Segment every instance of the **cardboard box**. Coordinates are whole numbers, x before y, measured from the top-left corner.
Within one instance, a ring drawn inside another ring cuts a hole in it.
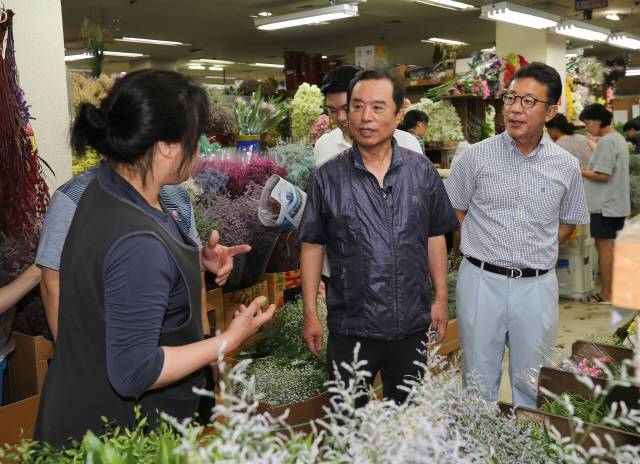
[[[24,439],[32,439],[34,431],[38,408],[40,399],[40,394],[32,397],[0,408],[0,444],[18,445]]]
[[[41,336],[30,336],[13,332],[10,338],[17,344],[14,352],[9,356],[7,368],[4,374],[7,378],[4,384],[3,404],[8,404],[20,401],[41,394],[44,380],[48,367],[48,362],[53,356],[55,344]]]
[[[356,65],[366,69],[372,69],[381,66],[385,66],[387,63],[387,46],[363,46],[355,48],[355,57]]]
[[[268,309],[269,303],[269,298],[267,282],[263,281],[256,285],[239,291],[223,294],[222,297],[222,303],[223,307],[222,314],[223,318],[218,318],[218,330],[223,332],[233,320],[233,317],[240,305],[248,306],[254,299],[260,296],[266,297],[267,301],[263,307]],[[242,351],[246,350],[250,346],[260,337],[261,333],[259,332],[244,342],[235,350],[227,355],[231,357],[235,356]]]
[[[210,288],[208,285],[206,294],[207,302],[207,313],[212,336],[214,335],[219,327],[222,332],[225,326],[224,321],[224,310],[222,288]]]
[[[288,297],[293,293],[286,291],[301,287],[300,271],[298,270],[285,272],[263,274],[262,279],[267,282],[270,302],[276,305],[277,310],[282,308],[287,301],[291,301],[292,297]]]

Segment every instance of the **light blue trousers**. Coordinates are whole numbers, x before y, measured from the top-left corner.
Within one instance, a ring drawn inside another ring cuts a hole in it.
[[[486,400],[498,402],[498,392],[502,376],[502,364],[506,344],[509,348],[509,373],[514,404],[536,409],[537,392],[529,387],[520,379],[515,374],[527,368],[537,353],[533,348],[538,339],[546,338],[552,342],[556,340],[559,315],[558,302],[558,284],[554,269],[541,276],[515,279],[485,271],[463,259],[460,268],[456,291],[457,307],[457,318],[460,338],[463,387],[468,386],[467,375],[473,370],[481,376],[481,381],[486,389]],[[540,356],[538,366],[543,362]]]

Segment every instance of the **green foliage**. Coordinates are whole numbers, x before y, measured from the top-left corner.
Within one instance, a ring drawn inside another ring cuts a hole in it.
[[[302,296],[297,301],[285,304],[279,311],[278,317],[274,324],[264,330],[262,336],[247,351],[240,354],[239,359],[253,359],[246,372],[247,377],[255,376],[257,393],[264,395],[262,401],[273,406],[305,400],[326,391],[325,384],[329,377],[325,349],[318,358],[311,353],[300,335],[304,317]],[[324,346],[326,347],[328,332],[326,324],[326,305],[318,301],[318,315],[324,327]],[[239,395],[242,391],[244,386],[240,385],[237,391]]]
[[[159,419],[155,430],[148,431],[148,425],[147,418],[141,418],[139,405],[136,409],[136,425],[130,429],[105,425],[105,433],[98,437],[89,430],[82,443],[73,442],[72,448],[56,448],[46,443],[32,442],[23,441],[14,451],[10,451],[9,445],[5,445],[6,450],[0,450],[0,456],[17,463],[23,462],[33,464],[70,464],[90,462],[97,464],[180,464],[187,462],[185,456],[174,455],[171,451],[180,444],[182,436],[168,423]]]
[[[540,411],[546,412],[569,418],[576,417],[588,423],[600,426],[608,427],[631,433],[637,433],[634,428],[621,424],[617,426],[606,422],[602,419],[610,415],[611,411],[609,407],[604,402],[604,398],[601,398],[597,401],[583,398],[580,394],[574,393],[568,393],[569,401],[573,408],[573,415],[565,403],[558,400],[551,402],[545,397],[545,403],[540,407]]]

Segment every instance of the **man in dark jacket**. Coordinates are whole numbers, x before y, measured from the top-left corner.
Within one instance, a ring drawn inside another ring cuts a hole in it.
[[[331,278],[327,300],[329,333],[327,351],[328,364],[338,366],[341,379],[348,383],[349,373],[339,365],[344,362],[351,364],[356,343],[361,345],[359,359],[367,359],[366,369],[371,372],[370,383],[381,368],[385,387],[385,397],[402,403],[408,394],[399,388],[406,376],[416,376],[420,370],[412,361],[421,359],[418,349],[424,350],[429,326],[437,330],[437,342],[444,338],[447,323],[446,248],[444,234],[459,224],[438,173],[431,162],[421,154],[399,147],[393,136],[400,117],[399,112],[404,99],[404,85],[387,71],[360,71],[350,83],[348,95],[350,128],[354,143],[352,147],[316,168],[309,181],[307,202],[297,237],[302,241],[301,272],[305,314],[302,335],[312,353],[318,356],[323,344],[323,327],[317,315],[316,301],[325,244],[331,270]],[[429,275],[434,285],[435,297],[432,304]],[[364,396],[358,407],[367,402]],[[336,377],[330,367],[331,379]]]

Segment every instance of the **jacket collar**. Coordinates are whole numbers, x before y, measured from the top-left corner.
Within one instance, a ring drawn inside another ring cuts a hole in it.
[[[405,162],[396,140],[395,141],[395,137],[392,137],[391,141],[393,149],[391,163],[389,167],[387,172],[391,171],[405,164]],[[352,148],[353,152],[354,164],[355,168],[366,171],[368,171],[364,164],[355,139]]]

